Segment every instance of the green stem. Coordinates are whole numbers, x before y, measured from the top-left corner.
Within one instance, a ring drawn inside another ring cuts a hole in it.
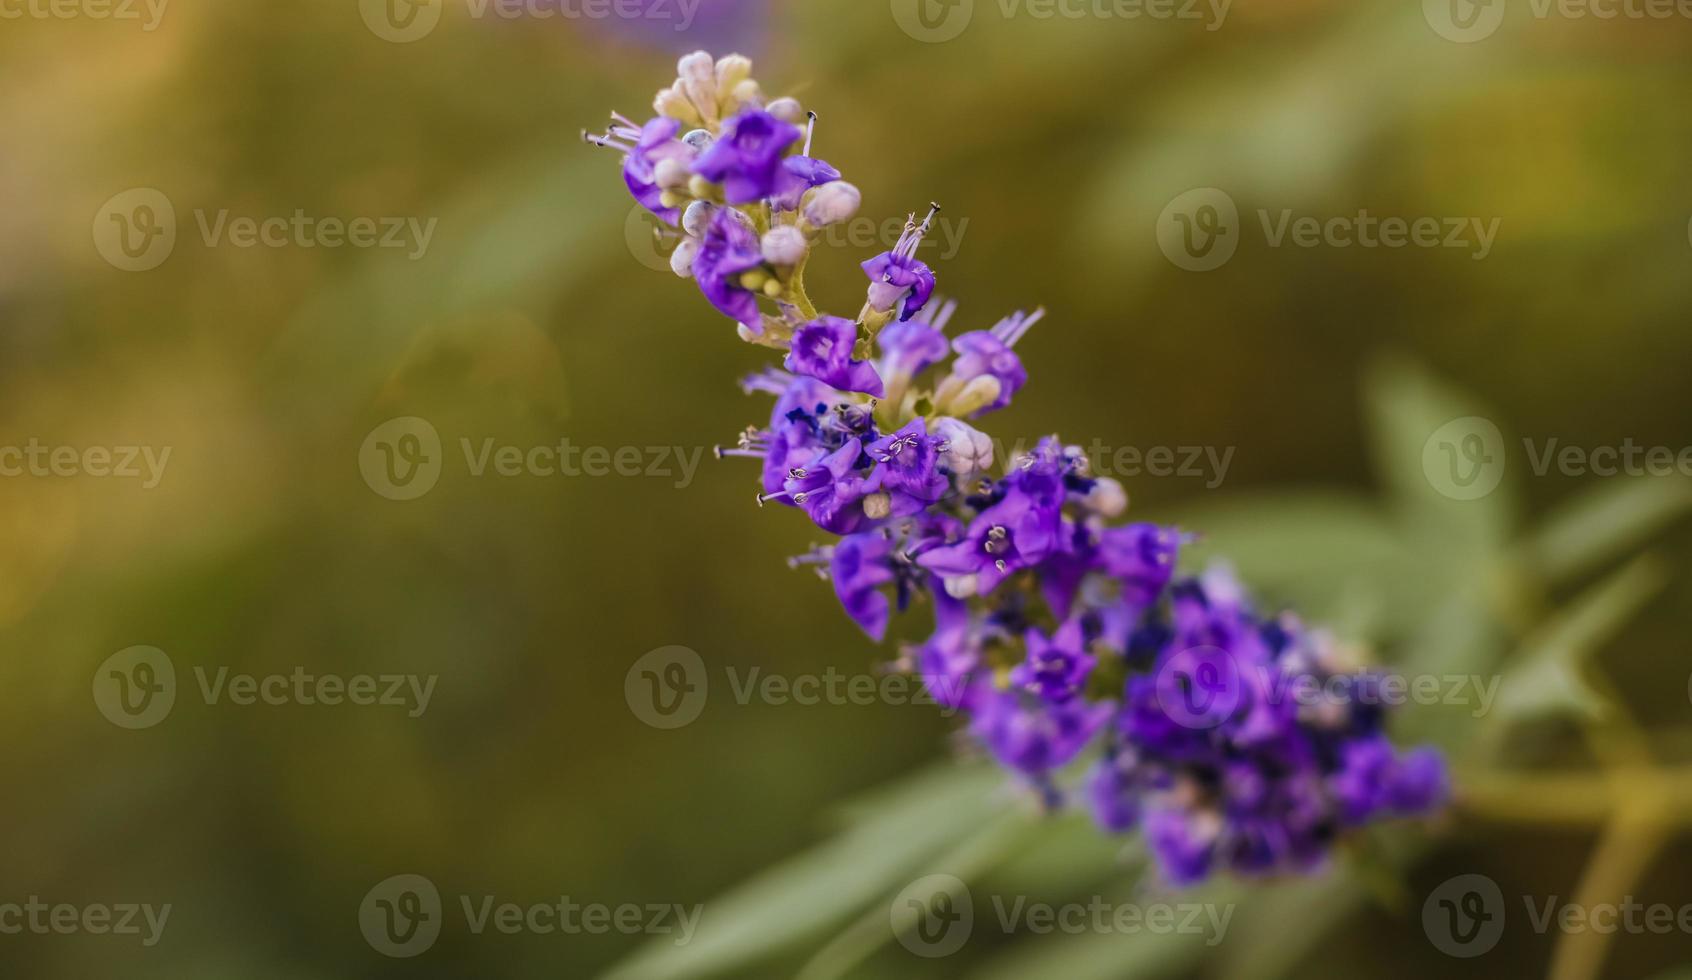
[[[810,255],[809,249],[794,268],[788,284],[789,293],[795,305],[806,320],[815,320],[818,316],[818,312],[805,290],[804,275]]]

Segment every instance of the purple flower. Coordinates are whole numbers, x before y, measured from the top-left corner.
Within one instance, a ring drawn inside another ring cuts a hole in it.
[[[883,376],[889,380],[898,379],[907,381],[945,358],[951,350],[942,331],[945,320],[955,308],[955,303],[947,303],[933,325],[916,318],[907,322],[897,322],[883,329],[877,336],[877,342],[882,354],[880,365]]]
[[[778,182],[778,189],[772,196],[772,203],[777,210],[792,211],[798,208],[806,190],[842,179],[840,171],[825,161],[811,156],[811,150],[816,124],[816,113],[811,113],[804,147],[801,153],[784,160],[782,166],[785,174]]]
[[[861,441],[853,438],[835,452],[808,465],[792,470],[784,485],[784,492],[791,501],[806,511],[820,528],[844,536],[853,533],[865,519],[861,501],[866,492],[865,481],[855,474],[858,459],[862,454]]]
[[[873,489],[890,493],[893,497],[893,515],[908,516],[920,512],[943,497],[949,489],[949,480],[938,471],[940,440],[927,435],[925,422],[919,417],[897,432],[869,445],[865,451],[878,464],[871,478]]]
[[[723,187],[728,204],[747,204],[769,197],[801,179],[781,166],[785,152],[801,135],[797,128],[759,109],[752,109],[725,123],[723,134],[706,149],[693,164],[692,171]]]
[[[1113,577],[1121,583],[1124,600],[1141,608],[1151,605],[1163,592],[1173,574],[1180,545],[1179,535],[1171,530],[1152,524],[1135,524],[1104,531],[1100,536],[1099,563]]]
[[[889,565],[894,546],[888,537],[877,531],[847,536],[834,546],[830,565],[830,575],[837,595],[848,614],[874,641],[879,642],[884,638],[890,615],[890,601],[880,590],[895,581],[895,574]]]
[[[998,503],[984,510],[970,525],[961,542],[927,552],[918,559],[920,565],[949,578],[975,577],[977,594],[987,595],[1011,574],[1036,564],[1048,554],[1057,541],[1059,516],[1022,491],[1013,489]]]
[[[967,604],[946,594],[942,588],[934,592],[936,629],[918,653],[917,671],[930,695],[940,707],[950,710],[974,708],[973,694],[980,689],[973,683],[974,673],[980,665],[980,644],[976,621]]]
[[[893,249],[864,263],[863,270],[871,281],[868,302],[869,309],[879,313],[889,313],[898,308],[900,321],[908,321],[922,310],[932,296],[936,285],[934,273],[927,265],[915,258],[916,251],[930,227],[934,214],[939,208],[934,208],[919,226],[911,216],[899,241]]]
[[[1215,855],[1216,836],[1219,828],[1213,820],[1195,817],[1179,809],[1154,809],[1145,816],[1144,830],[1149,847],[1159,864],[1166,879],[1173,885],[1184,886],[1198,883],[1209,875]]]
[[[1063,624],[1050,639],[1035,628],[1026,633],[1027,658],[1010,673],[1012,683],[1036,694],[1048,702],[1059,704],[1071,700],[1081,692],[1096,663],[1096,659],[1087,652],[1080,621],[1073,618]]]
[[[839,390],[861,392],[877,397],[884,394],[883,384],[870,362],[852,359],[858,332],[858,324],[840,317],[825,316],[800,326],[795,332],[786,362],[788,370],[815,378]]]
[[[761,332],[761,319],[755,294],[740,283],[741,274],[763,265],[760,241],[756,234],[733,209],[721,208],[713,216],[692,267],[693,274],[706,298],[721,312],[756,332]]]
[[[957,355],[952,368],[953,376],[964,382],[985,376],[993,377],[1000,385],[999,397],[982,412],[1002,409],[1010,404],[1014,396],[1027,382],[1027,371],[1013,348],[1032,326],[1044,317],[1045,310],[1037,309],[1032,315],[1019,312],[1003,320],[990,330],[967,333],[955,338],[952,346]]]
[[[1110,705],[1089,703],[1082,699],[1074,699],[1063,704],[1052,704],[1013,689],[1006,691],[991,690],[981,693],[971,724],[972,733],[1002,765],[1026,776],[1040,778],[1071,761],[1092,739],[1108,716]]]
[[[624,154],[623,172],[625,183],[633,197],[644,207],[671,225],[677,224],[680,214],[679,208],[665,207],[662,202],[663,188],[658,185],[656,169],[660,163],[670,159],[685,165],[695,154],[694,148],[675,138],[680,126],[679,120],[659,116],[639,127],[621,114],[613,114],[613,123],[604,136],[589,137],[584,131],[583,138],[595,145],[621,150]]]
[[[1139,788],[1130,767],[1131,752],[1118,751],[1106,755],[1097,763],[1089,777],[1087,787],[1088,800],[1095,821],[1099,827],[1109,833],[1125,833],[1136,826],[1140,818]]]

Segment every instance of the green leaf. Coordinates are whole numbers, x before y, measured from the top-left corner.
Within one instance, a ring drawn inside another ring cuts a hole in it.
[[[1580,675],[1584,661],[1612,639],[1667,582],[1665,565],[1652,554],[1640,557],[1580,596],[1529,638],[1502,680],[1495,714],[1500,720],[1509,721],[1567,712],[1593,717],[1602,715],[1603,700]]]
[[[1609,480],[1559,506],[1523,546],[1523,563],[1553,582],[1566,581],[1587,573],[1604,563],[1634,550],[1666,525],[1692,511],[1692,480],[1675,477]]]
[[[707,902],[695,938],[682,947],[661,936],[613,969],[605,977],[647,980],[709,976],[733,971],[800,943],[843,921],[926,870],[922,866],[958,839],[973,834],[1002,812],[1002,804],[993,798],[1004,779],[996,770],[947,763],[902,781],[845,811],[849,825],[833,838],[796,857],[763,872],[723,896]]]

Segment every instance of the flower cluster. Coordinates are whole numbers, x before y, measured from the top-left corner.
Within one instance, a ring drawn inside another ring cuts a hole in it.
[[[1287,697],[1294,683],[1313,680],[1327,693],[1378,683],[1378,677],[1345,664],[1331,639],[1288,616],[1260,616],[1225,569],[1179,577],[1177,563],[1188,538],[1172,528],[1118,521],[1129,505],[1123,486],[1090,473],[1084,453],[1052,436],[1016,459],[996,460],[994,444],[975,424],[1009,404],[1028,380],[1017,346],[1044,314],[1017,312],[987,329],[947,334],[957,304],[935,298],[935,272],[917,257],[938,206],[919,221],[913,213],[894,247],[864,263],[866,301],[855,319],[819,314],[804,291],[803,269],[823,229],[856,214],[861,194],[811,151],[817,118],[791,99],[766,100],[743,57],[683,57],[678,78],[656,101],[657,118],[640,126],[618,115],[609,133],[589,140],[623,152],[625,181],[636,200],[674,228],[673,268],[737,325],[742,339],[785,352],[784,363],[748,377],[743,387],[775,398],[767,423],[750,428],[722,455],[752,458],[761,465],[760,503],[796,508],[837,541],[793,560],[827,577],[851,619],[881,642],[896,611],[931,605],[935,627],[925,641],[904,647],[896,665],[920,677],[938,704],[966,713],[971,735],[987,753],[1056,806],[1065,799],[1066,770],[1097,749],[1083,792],[1100,827],[1114,834],[1140,828],[1169,880],[1193,883],[1220,868],[1254,876],[1314,867],[1342,833],[1384,816],[1427,814],[1447,795],[1443,759],[1429,750],[1400,753],[1386,740],[1378,699],[1332,697],[1314,702]]]

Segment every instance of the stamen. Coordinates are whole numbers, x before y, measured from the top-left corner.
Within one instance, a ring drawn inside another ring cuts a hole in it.
[[[992,329],[991,333],[1008,347],[1012,347],[1037,323],[1045,316],[1046,310],[1042,307],[1036,309],[1031,315],[1021,311],[1003,320]]]
[[[809,120],[804,148],[802,156],[810,157],[812,152],[812,146],[818,115],[814,110],[808,113]]]

